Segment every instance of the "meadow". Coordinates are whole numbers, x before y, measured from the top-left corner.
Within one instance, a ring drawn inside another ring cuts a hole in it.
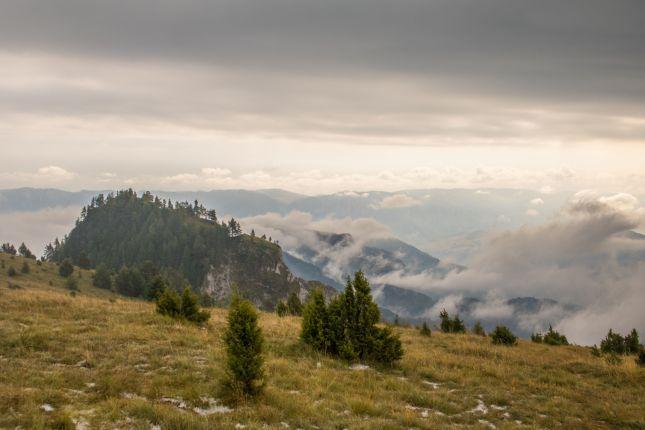
[[[645,429],[645,369],[636,365],[632,356],[616,364],[592,355],[588,346],[552,346],[521,340],[513,347],[491,345],[490,338],[468,334],[442,334],[434,330],[428,338],[412,327],[393,327],[401,338],[406,353],[394,367],[355,366],[313,351],[299,341],[300,318],[261,313],[260,324],[265,336],[265,393],[256,399],[230,403],[222,388],[226,375],[222,335],[226,322],[227,309],[211,308],[211,319],[202,327],[157,315],[153,303],[128,299],[91,286],[91,271],[76,268],[72,276],[78,278],[78,291],[72,294],[54,264],[29,261],[30,274],[20,273],[24,258],[0,254],[3,266],[0,270],[0,429],[273,429],[455,429],[459,428],[502,429]],[[11,265],[19,272],[15,277],[6,273]]]

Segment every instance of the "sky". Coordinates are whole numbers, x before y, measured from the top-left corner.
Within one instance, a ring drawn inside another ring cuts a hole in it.
[[[114,0],[109,2],[1,0],[0,23],[0,188],[47,186],[72,190],[128,187],[179,190],[282,188],[310,195],[345,190],[394,190],[430,187],[513,187],[645,193],[645,6],[641,0],[586,0],[523,2],[512,0],[296,0],[184,0]]]

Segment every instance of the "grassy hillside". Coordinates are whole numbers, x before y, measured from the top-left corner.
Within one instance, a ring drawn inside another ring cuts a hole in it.
[[[492,346],[489,339],[468,335],[444,335],[434,332],[430,338],[421,337],[415,329],[397,328],[407,353],[396,368],[352,370],[345,363],[313,353],[298,342],[300,318],[261,313],[261,325],[266,337],[267,384],[264,396],[254,402],[222,407],[220,385],[225,376],[222,334],[227,311],[214,308],[207,328],[177,322],[155,314],[152,303],[126,299],[91,287],[89,271],[81,271],[80,291],[72,298],[54,264],[37,265],[32,261],[30,274],[7,278],[9,264],[20,270],[23,258],[0,254],[6,268],[0,270],[0,429],[76,428],[81,429],[261,429],[323,429],[494,428],[502,429],[523,428],[645,428],[645,369],[636,367],[631,358],[612,366],[580,346],[552,347],[520,341],[517,347]],[[21,286],[9,289],[8,282]]]

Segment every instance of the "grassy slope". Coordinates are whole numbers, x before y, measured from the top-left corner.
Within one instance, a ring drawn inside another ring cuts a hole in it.
[[[0,269],[0,428],[63,428],[73,420],[79,423],[78,428],[122,428],[151,429],[153,424],[165,429],[227,429],[240,424],[249,428],[347,428],[351,429],[456,428],[464,425],[475,428],[560,428],[645,428],[645,369],[637,368],[630,358],[613,367],[581,347],[551,347],[522,341],[514,348],[492,346],[488,339],[474,336],[433,334],[431,338],[423,338],[413,329],[398,328],[407,354],[395,369],[350,370],[343,362],[312,353],[298,343],[299,319],[262,314],[260,321],[266,337],[267,392],[259,401],[235,406],[233,412],[200,417],[190,408],[204,406],[201,396],[217,398],[225,372],[221,334],[225,324],[226,310],[214,309],[207,328],[178,323],[155,314],[152,304],[120,298],[91,287],[89,271],[83,271],[78,295],[71,298],[54,265],[32,266],[32,272],[9,280],[22,286],[18,289],[8,289],[7,269],[10,264],[19,269],[23,259],[0,254],[7,268]],[[184,398],[188,411],[159,400],[163,397]],[[468,413],[481,402],[488,408],[487,413]],[[40,407],[46,403],[54,406],[54,412],[44,412]],[[435,389],[424,380],[441,384]]]

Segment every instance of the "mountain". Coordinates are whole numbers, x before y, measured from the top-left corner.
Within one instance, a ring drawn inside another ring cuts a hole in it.
[[[63,242],[52,250],[51,258],[59,262],[68,257],[78,264],[84,257],[94,265],[103,264],[116,271],[125,265],[142,265],[149,261],[159,269],[171,269],[177,271],[190,282],[194,289],[210,297],[217,302],[227,301],[235,284],[241,293],[263,309],[273,309],[278,300],[284,299],[292,292],[297,292],[303,299],[318,283],[305,281],[294,276],[283,262],[281,248],[275,243],[238,232],[234,223],[220,224],[201,206],[192,206],[187,203],[176,203],[172,207],[150,193],[144,193],[140,197],[130,189],[105,197],[101,195],[92,199],[92,203],[84,208],[76,225]]]

